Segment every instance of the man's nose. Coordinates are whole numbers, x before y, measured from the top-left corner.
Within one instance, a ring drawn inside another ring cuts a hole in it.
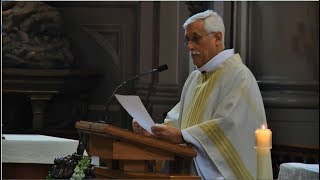
[[[189,41],[187,45],[188,48],[191,52],[194,48],[194,46],[192,41]]]

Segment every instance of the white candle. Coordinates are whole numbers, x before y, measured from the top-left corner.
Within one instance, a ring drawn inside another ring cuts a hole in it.
[[[257,154],[257,179],[273,179],[273,174],[272,170],[271,157],[270,149],[272,148],[272,134],[271,130],[266,128],[265,125],[262,125],[262,128],[256,130],[255,133],[255,139]]]
[[[257,129],[255,132],[256,148],[266,148],[270,149],[272,146],[272,133],[270,129],[267,129],[263,124],[261,129]]]

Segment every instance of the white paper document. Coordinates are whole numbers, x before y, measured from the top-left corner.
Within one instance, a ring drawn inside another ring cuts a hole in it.
[[[149,132],[152,133],[151,130],[151,126],[153,126],[155,124],[149,113],[148,113],[141,100],[139,97],[140,96],[128,95],[123,95],[115,94],[115,96],[120,103],[129,114],[137,121],[139,125]]]

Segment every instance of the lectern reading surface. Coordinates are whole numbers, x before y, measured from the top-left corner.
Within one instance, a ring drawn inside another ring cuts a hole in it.
[[[104,166],[95,167],[95,174],[97,178],[115,178],[128,179],[128,178],[147,179],[200,179],[200,176],[191,176],[189,173],[188,167],[186,163],[191,161],[196,155],[196,151],[191,147],[183,145],[177,145],[157,139],[136,134],[130,131],[113,126],[108,124],[96,123],[85,121],[76,122],[76,127],[78,131],[88,136],[87,143],[87,151],[90,156],[97,156],[104,160]],[[172,160],[169,162],[175,162],[170,167],[169,174],[164,174],[156,171],[154,165],[156,160]]]

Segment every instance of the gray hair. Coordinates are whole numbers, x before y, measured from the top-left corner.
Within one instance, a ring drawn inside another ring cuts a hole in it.
[[[222,34],[222,44],[224,48],[225,27],[222,18],[215,12],[211,10],[208,10],[197,14],[196,14],[192,16],[188,19],[186,21],[183,25],[184,30],[186,30],[187,26],[197,21],[203,20],[204,22],[204,29],[207,33],[216,32],[221,32]]]

